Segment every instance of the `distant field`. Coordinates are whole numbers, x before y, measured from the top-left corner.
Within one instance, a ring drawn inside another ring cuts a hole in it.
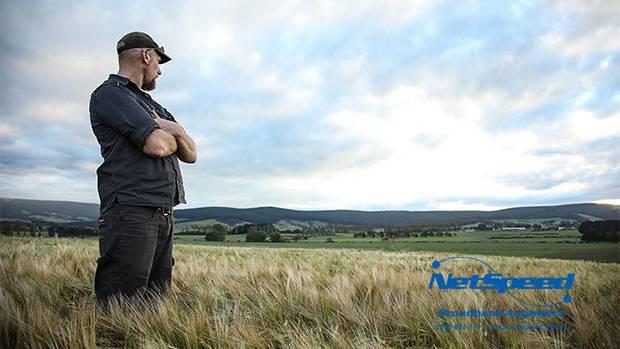
[[[576,230],[563,230],[541,231],[532,231],[526,230],[524,231],[478,231],[463,233],[461,234],[467,234],[474,238],[481,239],[488,239],[492,237],[507,236],[529,235],[536,236],[558,235],[560,237],[569,239],[573,239],[576,241],[580,241],[581,234]]]
[[[260,247],[275,248],[340,248],[370,250],[446,252],[472,254],[507,256],[528,256],[540,258],[583,260],[616,263],[620,263],[620,244],[614,243],[581,243],[579,239],[580,234],[575,231],[537,232],[540,236],[557,233],[560,237],[546,238],[498,239],[489,239],[494,236],[503,235],[535,234],[533,232],[487,232],[460,233],[451,237],[414,237],[394,239],[383,241],[379,238],[354,238],[349,234],[339,234],[332,236],[311,237],[307,240],[302,240],[297,242],[275,243],[266,242],[262,243],[251,243],[245,242],[245,235],[227,235],[225,242],[213,242],[205,241],[203,237],[197,235],[177,236],[175,241],[180,244],[188,244],[218,246]],[[327,238],[332,238],[334,242],[330,243],[325,242]]]
[[[223,224],[215,219],[209,219],[207,220],[206,220],[186,222],[180,221],[182,222],[175,222],[174,228],[174,232],[177,233],[181,232],[185,230],[189,230],[192,226],[197,225],[206,225]]]

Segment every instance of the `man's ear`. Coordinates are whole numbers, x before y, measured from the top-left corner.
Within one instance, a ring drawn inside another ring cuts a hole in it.
[[[151,57],[149,53],[149,50],[146,50],[142,51],[142,58],[145,64],[146,63],[148,65],[150,63]]]

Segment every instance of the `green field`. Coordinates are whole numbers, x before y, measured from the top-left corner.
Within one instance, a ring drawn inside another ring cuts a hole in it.
[[[207,225],[224,224],[214,219],[206,219],[208,220],[194,221],[185,222],[183,221],[179,222],[175,222],[174,227],[174,232],[177,233],[182,232],[185,230],[190,230],[192,226],[197,225],[201,226],[202,225]]]
[[[228,235],[225,242],[215,242],[205,241],[203,236],[193,235],[176,236],[175,241],[179,244],[187,244],[217,246],[282,248],[336,248],[366,250],[445,252],[468,254],[506,256],[527,256],[541,258],[581,260],[614,263],[620,263],[620,244],[614,243],[582,243],[579,238],[579,233],[575,231],[543,232],[504,232],[483,231],[479,232],[465,233],[460,232],[451,237],[412,237],[393,239],[383,241],[379,238],[353,238],[351,234],[338,234],[331,236],[318,236],[295,242],[275,243],[268,242],[258,243],[245,242],[245,235]],[[490,239],[495,236],[507,236],[521,234],[529,234],[540,237],[511,239]],[[557,232],[558,237],[541,237]],[[327,243],[326,238],[330,238],[335,242]]]

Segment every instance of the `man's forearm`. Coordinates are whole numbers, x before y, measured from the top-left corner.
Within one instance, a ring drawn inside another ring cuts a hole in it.
[[[176,153],[178,147],[176,139],[174,136],[160,129],[156,129],[148,135],[144,143],[143,150],[144,153],[151,157],[157,158],[161,158],[166,157],[172,154]]]
[[[177,146],[175,150],[177,157],[182,161],[188,163],[195,163],[197,155],[195,143],[191,137],[187,134],[182,126],[175,122],[160,118],[155,112],[155,120],[163,130],[174,137]]]
[[[195,163],[197,157],[196,146],[192,138],[184,131],[178,133],[175,137],[177,145],[177,149],[176,153],[178,158],[182,161],[188,163]]]

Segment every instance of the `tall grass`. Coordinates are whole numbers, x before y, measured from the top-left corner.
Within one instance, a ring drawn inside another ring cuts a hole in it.
[[[565,318],[525,319],[494,318],[475,320],[487,324],[566,323],[567,331],[531,330],[438,330],[435,325],[443,321],[437,314],[438,309],[511,309],[531,310],[509,297],[490,291],[463,290],[450,292],[428,289],[432,261],[443,256],[433,253],[332,250],[274,249],[195,246],[176,246],[172,293],[157,303],[128,303],[121,299],[106,313],[97,310],[94,303],[93,277],[98,250],[94,240],[1,237],[0,242],[0,346],[8,348],[91,348],[98,347],[211,348],[321,348],[325,347],[360,348],[618,348],[620,344],[620,266],[615,264],[506,257],[484,258],[500,272],[517,276],[563,275],[570,271],[576,274],[573,302],[559,306],[568,314]],[[455,262],[441,269],[458,274],[486,271],[466,262]],[[521,291],[520,296],[530,302],[544,302],[558,297],[557,293]],[[452,320],[447,322],[471,322],[471,319]]]

